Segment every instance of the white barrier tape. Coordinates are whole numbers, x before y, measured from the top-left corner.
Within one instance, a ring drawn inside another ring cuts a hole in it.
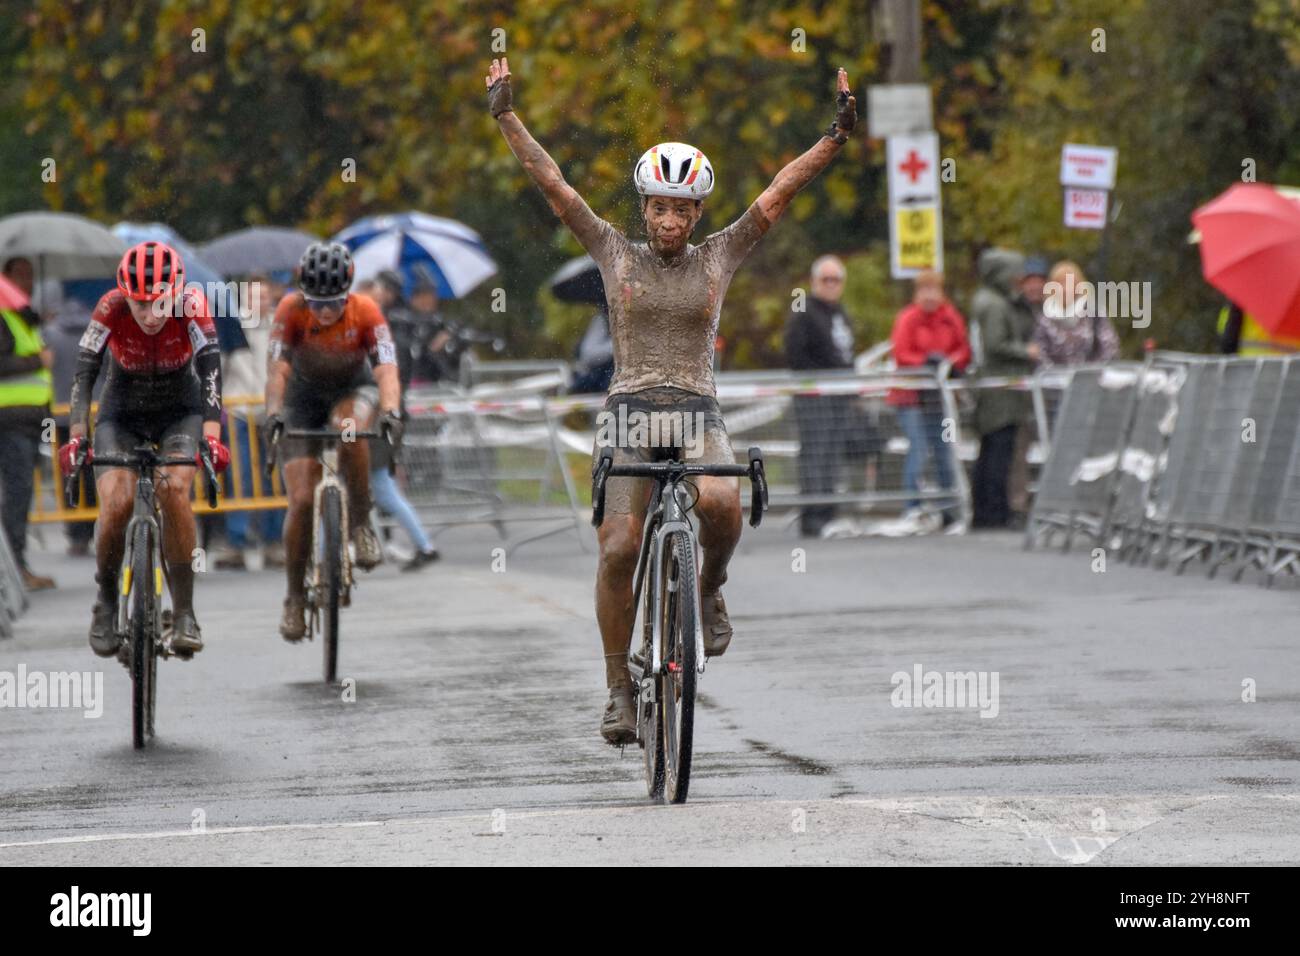
[[[1111,390],[1119,390],[1132,387],[1138,382],[1139,374],[1138,370],[1107,367],[1102,369],[1097,382],[1101,388]]]
[[[1149,482],[1155,474],[1157,458],[1151,453],[1137,448],[1127,448],[1120,465],[1122,472],[1132,475],[1142,482]]]
[[[888,378],[867,381],[859,380],[812,380],[779,384],[720,384],[716,395],[720,402],[803,396],[847,395],[865,397],[883,395],[892,390],[931,391],[940,388],[936,380],[892,375]],[[602,409],[605,402],[605,395],[557,397],[532,397],[524,399],[489,401],[469,399],[452,399],[429,402],[415,400],[408,403],[408,410],[413,414],[447,414],[504,413],[522,411],[563,413],[576,409]],[[953,389],[970,390],[1001,388],[1027,391],[1034,387],[1034,379],[1030,377],[999,377],[964,381],[949,381],[948,386]]]
[[[1078,466],[1070,479],[1071,486],[1080,482],[1093,482],[1115,471],[1119,458],[1118,452],[1112,452],[1107,454],[1090,458],[1085,458]]]

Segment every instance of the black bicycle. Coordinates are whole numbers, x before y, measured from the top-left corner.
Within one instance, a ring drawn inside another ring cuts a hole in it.
[[[599,527],[604,517],[605,482],[610,477],[651,478],[655,483],[647,509],[634,581],[633,607],[641,610],[642,640],[639,646],[629,640],[629,670],[638,689],[637,742],[643,749],[648,794],[655,800],[682,803],[687,799],[692,757],[695,698],[698,678],[705,665],[697,568],[698,554],[697,538],[690,514],[699,495],[690,479],[695,476],[748,477],[751,483],[750,526],[758,527],[769,498],[760,448],[749,448],[749,465],[704,465],[675,460],[657,463],[613,464],[613,448],[603,448],[593,473],[593,525]]]
[[[103,455],[90,458],[91,467],[119,467],[133,469],[137,474],[134,511],[125,531],[126,548],[121,569],[118,606],[114,629],[120,640],[119,659],[127,668],[132,680],[132,735],[134,749],[143,749],[155,733],[158,657],[182,656],[171,650],[171,611],[163,609],[164,581],[170,594],[162,552],[163,516],[156,499],[154,475],[164,466],[199,466],[193,457],[161,458],[154,444],[141,444],[128,455]],[[79,479],[87,463],[88,449],[83,448],[65,482],[65,498],[71,508],[76,506]],[[200,460],[205,471],[209,506],[217,507],[217,477],[205,443],[200,446]]]
[[[321,444],[317,457],[322,466],[321,475],[313,494],[312,541],[306,576],[309,635],[313,640],[318,629],[323,635],[324,681],[331,684],[336,681],[339,644],[339,609],[350,605],[350,593],[354,582],[351,557],[347,544],[349,540],[347,490],[339,475],[339,442],[385,438],[377,431],[347,432],[331,429],[285,429],[278,438],[319,440]],[[268,477],[276,464],[278,441],[275,441],[267,458],[265,467]]]

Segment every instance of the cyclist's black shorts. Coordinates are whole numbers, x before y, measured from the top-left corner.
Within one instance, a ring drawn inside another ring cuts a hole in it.
[[[181,457],[192,458],[197,454],[202,440],[203,416],[197,413],[184,412],[171,416],[160,415],[154,416],[117,414],[106,417],[101,414],[96,421],[93,436],[93,453],[95,457],[131,455],[138,446],[147,443],[157,445],[162,458]]]
[[[735,464],[735,457],[716,399],[672,387],[657,387],[634,392],[609,395],[598,420],[593,460],[593,468],[603,446],[614,446],[614,464],[645,463],[678,459],[693,464]],[[649,479],[611,477],[606,482],[606,513],[622,514],[639,513],[644,510],[652,484]]]
[[[283,411],[286,430],[301,429],[308,430],[323,429],[330,425],[331,412],[339,402],[349,398],[377,410],[379,403],[378,387],[372,384],[348,384],[342,388],[326,390],[296,386],[292,381],[286,393]],[[279,456],[282,461],[316,457],[322,443],[319,439],[299,439],[285,438],[280,443]]]

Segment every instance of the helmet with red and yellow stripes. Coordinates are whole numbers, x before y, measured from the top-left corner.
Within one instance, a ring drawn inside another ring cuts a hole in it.
[[[664,196],[702,200],[710,194],[714,185],[713,168],[701,150],[687,144],[673,142],[659,143],[646,152],[636,164],[633,177],[635,187],[642,196]]]

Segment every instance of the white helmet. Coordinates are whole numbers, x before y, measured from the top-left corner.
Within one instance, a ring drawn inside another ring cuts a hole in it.
[[[710,194],[714,185],[714,174],[712,166],[701,151],[689,145],[675,142],[659,143],[643,154],[635,166],[633,178],[636,189],[643,196],[666,196],[702,200]]]

